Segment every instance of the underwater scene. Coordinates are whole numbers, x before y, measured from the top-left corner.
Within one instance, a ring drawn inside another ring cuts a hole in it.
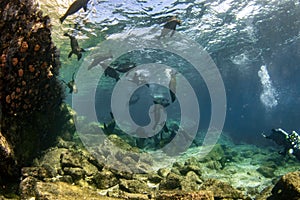
[[[128,0],[0,0],[0,11],[0,199],[41,199],[46,200],[99,199],[218,200],[240,199],[253,200],[300,200],[300,4],[298,0]]]

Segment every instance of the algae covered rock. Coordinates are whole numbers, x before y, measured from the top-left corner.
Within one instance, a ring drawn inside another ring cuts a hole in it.
[[[293,172],[286,174],[280,178],[280,179],[276,184],[272,190],[272,195],[267,199],[270,200],[287,200],[285,199],[293,200],[300,199],[300,171],[295,171],[297,172]]]
[[[150,188],[147,186],[146,182],[139,180],[131,180],[121,179],[120,182],[119,186],[121,190],[131,193],[135,193],[146,194],[150,192]]]
[[[202,191],[188,192],[181,191],[163,192],[159,193],[156,197],[155,199],[158,200],[195,200],[214,200],[214,197],[212,192],[210,191],[205,191],[206,190]]]
[[[75,198],[78,199],[83,199],[106,200],[112,200],[113,198],[106,197],[101,195],[96,191],[92,189],[86,187],[82,187],[65,183],[63,182],[53,182],[55,183],[45,182],[35,181],[31,179],[27,179],[22,181],[21,186],[21,199],[38,199],[57,200],[55,199],[64,200],[70,200]]]
[[[0,123],[2,135],[10,146],[14,156],[13,157],[15,166],[18,170],[12,172],[7,169],[7,165],[0,165],[0,171],[2,175],[9,176],[13,176],[16,180],[20,173],[20,169],[24,166],[28,166],[39,153],[44,150],[55,144],[57,136],[62,134],[67,131],[71,134],[74,130],[74,125],[71,129],[69,110],[61,105],[65,96],[63,85],[58,79],[60,66],[59,53],[52,41],[51,34],[51,27],[50,18],[44,15],[37,7],[32,0],[2,0],[0,8],[0,29],[1,33],[0,44],[0,85],[1,119]]]
[[[105,169],[95,174],[92,179],[95,184],[97,188],[102,189],[107,189],[118,184],[119,182],[119,181],[115,175],[115,174],[108,170]]]
[[[215,199],[247,199],[242,193],[242,192],[234,188],[230,185],[227,183],[214,179],[209,179],[205,181],[204,182],[201,186],[200,189],[205,190],[212,191]]]
[[[160,182],[159,187],[160,190],[170,190],[179,189],[183,188],[181,186],[181,182],[183,179],[184,178],[179,175],[171,172],[170,172],[164,180]]]

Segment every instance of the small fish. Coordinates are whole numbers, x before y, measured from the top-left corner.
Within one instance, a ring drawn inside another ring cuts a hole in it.
[[[80,48],[77,40],[74,36],[72,36],[67,33],[66,33],[63,35],[69,37],[71,41],[70,40],[71,49],[72,49],[68,56],[69,59],[72,55],[73,54],[77,55],[77,59],[80,60],[82,56],[82,52],[87,52],[82,48]]]
[[[106,54],[98,54],[94,56],[94,59],[92,63],[88,66],[88,70],[92,69],[94,67],[100,63],[108,59],[113,57],[112,53],[110,52]]]
[[[158,39],[162,38],[160,37],[165,37],[167,34],[171,32],[170,38],[171,37],[174,35],[177,25],[181,25],[182,21],[181,23],[181,20],[178,20],[175,16],[173,17],[169,20],[166,23],[163,28],[160,36],[158,36]]]
[[[60,18],[60,22],[63,23],[63,22],[68,16],[73,14],[80,10],[82,7],[86,13],[87,9],[87,4],[89,0],[76,0],[76,1],[72,3],[64,15]]]

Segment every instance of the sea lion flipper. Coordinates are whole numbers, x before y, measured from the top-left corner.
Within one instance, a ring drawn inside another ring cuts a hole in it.
[[[81,59],[82,55],[81,53],[78,53],[77,56],[78,61]]]
[[[74,51],[71,51],[68,56],[69,59],[71,56],[72,56],[73,52]]]
[[[112,112],[110,112],[110,115],[113,120],[114,118],[114,116]]]
[[[83,8],[86,13],[87,10],[87,5],[84,5]]]
[[[68,33],[64,33],[64,36],[71,37]],[[62,16],[62,18],[63,18],[63,17]]]
[[[172,37],[174,35],[175,31],[175,29],[174,29],[171,34],[170,37]]]
[[[61,21],[59,22],[63,23],[64,19],[65,21],[66,15],[64,15],[58,19]]]
[[[172,103],[176,100],[176,96],[175,93],[170,90],[171,101]]]

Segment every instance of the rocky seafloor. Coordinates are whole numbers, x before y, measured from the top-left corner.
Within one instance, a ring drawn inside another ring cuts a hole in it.
[[[74,199],[74,196],[78,199],[300,199],[300,179],[299,162],[293,158],[285,158],[271,148],[261,148],[250,145],[234,145],[230,140],[222,138],[208,155],[200,159],[195,156],[200,147],[194,147],[190,149],[183,155],[176,158],[177,161],[153,171],[155,161],[152,157],[132,146],[113,133],[105,139],[104,143],[91,151],[87,151],[77,138],[67,141],[60,138],[56,146],[48,149],[40,156],[34,160],[32,166],[22,168],[22,176],[19,186],[10,187],[10,192],[3,189],[1,199]],[[170,158],[158,152],[163,160],[167,163]],[[127,169],[115,168],[125,163]],[[116,144],[120,149],[115,151]],[[129,169],[139,169],[139,172]]]

